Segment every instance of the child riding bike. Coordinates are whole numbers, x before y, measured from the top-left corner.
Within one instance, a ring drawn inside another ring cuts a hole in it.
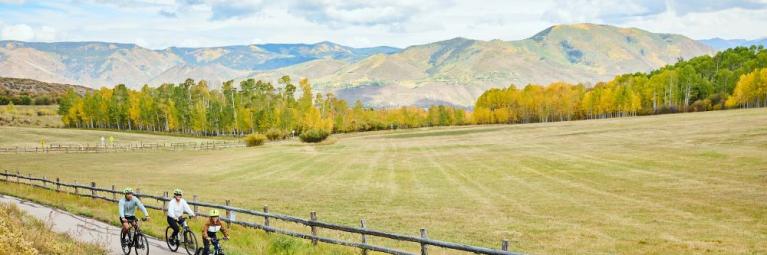
[[[218,210],[214,209],[209,212],[209,219],[204,225],[202,229],[203,242],[204,246],[202,251],[202,255],[210,255],[210,245],[213,244],[215,254],[224,255],[220,248],[218,241],[217,233],[221,231],[224,236],[224,240],[228,240],[229,238],[227,231],[221,223],[220,218],[220,214]]]

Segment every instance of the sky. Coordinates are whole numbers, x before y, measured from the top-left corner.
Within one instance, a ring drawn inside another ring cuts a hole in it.
[[[375,0],[366,1],[312,0],[64,0],[43,1],[21,0],[0,0],[0,40],[43,41],[100,41],[130,43],[153,49],[172,47],[204,47],[266,43],[312,43],[327,41],[355,47],[389,46],[404,47],[460,37],[484,40],[514,40],[525,39],[552,25],[587,22],[625,27],[635,27],[653,32],[684,34],[694,39],[705,39],[717,37],[731,39],[755,39],[767,37],[767,0],[649,0],[627,1],[591,0]]]

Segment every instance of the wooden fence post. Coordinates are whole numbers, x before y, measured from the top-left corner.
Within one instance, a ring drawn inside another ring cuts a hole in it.
[[[6,182],[10,181],[9,180],[9,176],[7,168],[6,170],[4,170]]]
[[[504,251],[508,251],[508,247],[509,243],[508,240],[502,240],[501,245],[501,250]]]
[[[193,210],[195,214],[195,215],[199,213],[198,206],[199,205],[195,204],[193,206]],[[193,195],[193,202],[197,202],[198,197],[197,195]]]
[[[74,194],[79,195],[79,190],[77,186],[78,184],[78,183],[75,179],[74,183],[75,187],[74,186],[75,192],[76,193]]]
[[[134,196],[135,195],[137,197],[139,197],[139,195],[141,192],[140,193],[140,188],[136,188]]]
[[[57,176],[56,181],[56,192],[60,192],[60,180]]]
[[[425,243],[421,243],[421,255],[428,255],[428,248],[426,244]],[[428,238],[427,231],[425,228],[421,228],[420,231],[420,235],[422,239],[426,239]]]
[[[92,199],[94,199],[95,201],[97,193],[96,192],[96,184],[95,182],[91,182],[91,195]]]
[[[267,205],[264,205],[263,210],[266,215],[264,217],[264,224],[267,228],[268,227],[270,226],[270,222],[268,214],[269,214],[269,209]],[[266,230],[267,233],[271,232],[267,230]]]
[[[162,202],[163,206],[162,204],[163,211],[167,211],[168,207],[167,209],[167,204],[166,200],[168,199],[168,195],[169,196],[167,191],[163,193],[163,198]]]
[[[113,200],[117,200],[117,196],[115,188],[115,185],[111,185],[112,195]]]
[[[318,237],[317,228],[315,225],[316,224],[311,224],[311,233],[313,237],[312,240],[312,245],[316,245],[315,246],[318,244],[317,235]],[[310,211],[310,219],[312,223],[313,223],[317,221],[317,216],[316,211],[312,211],[311,213]]]
[[[42,180],[43,187],[47,189],[47,177],[43,177]]]
[[[227,208],[225,213],[227,220],[226,222],[227,228],[230,228],[231,222],[231,211]],[[230,205],[230,200],[226,200],[225,203],[225,204],[228,208]]]
[[[363,244],[367,244],[366,236],[365,234],[361,234],[361,243]],[[366,224],[364,219],[360,219],[360,225],[362,229],[366,229]],[[366,255],[368,254],[368,250],[366,248],[362,248],[362,252],[361,253],[362,255]]]
[[[16,175],[16,182],[19,183],[20,183],[20,173],[18,169],[17,168]]]

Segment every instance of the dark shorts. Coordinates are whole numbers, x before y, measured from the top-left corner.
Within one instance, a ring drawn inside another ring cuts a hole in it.
[[[125,219],[129,221],[128,222],[134,221],[138,221],[138,219],[134,216],[125,216]],[[121,224],[123,223],[122,220],[122,218],[118,218],[118,222]]]

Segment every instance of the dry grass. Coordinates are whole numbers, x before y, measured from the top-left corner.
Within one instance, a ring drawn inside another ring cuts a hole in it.
[[[116,144],[137,144],[142,143],[146,144],[161,143],[193,142],[219,141],[222,139],[215,139],[175,136],[169,136],[139,133],[131,133],[111,131],[71,129],[44,128],[24,127],[4,127],[0,126],[0,147],[25,146],[33,147],[37,146],[41,146],[41,139],[44,139],[45,145],[58,144],[78,144],[94,146],[100,144],[100,138],[104,137],[107,144],[109,143],[109,136],[113,137]]]
[[[308,145],[290,141],[268,144],[258,150],[240,148],[221,151],[147,152],[100,154],[0,155],[0,167],[70,180],[95,181],[101,185],[135,186],[156,193],[180,187],[206,201],[220,202],[230,198],[234,205],[256,209],[267,203],[272,211],[308,217],[310,211],[318,211],[321,220],[355,225],[364,217],[372,228],[416,235],[419,227],[427,227],[431,238],[497,247],[501,239],[510,239],[512,250],[542,254],[767,254],[767,120],[767,108],[615,119],[505,126],[501,125],[372,132],[337,136],[338,142],[326,145]],[[0,134],[0,141],[13,138]]]
[[[0,126],[11,126],[34,127],[62,127],[63,125],[61,118],[57,113],[58,106],[54,105],[46,106],[14,106],[0,105]]]
[[[0,237],[0,254],[36,255],[37,254],[55,255],[76,254],[106,254],[105,250],[97,245],[77,242],[70,237],[64,234],[57,234],[51,231],[49,224],[40,221],[31,216],[25,214],[14,205],[4,204],[0,204]]]

